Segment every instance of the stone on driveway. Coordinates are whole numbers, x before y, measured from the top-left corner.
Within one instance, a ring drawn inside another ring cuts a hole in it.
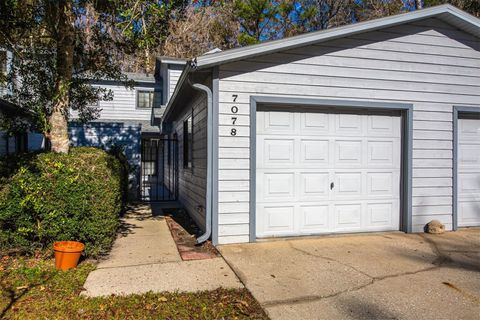
[[[452,318],[479,319],[480,308],[480,228],[436,235],[389,233],[365,235],[284,240],[252,244],[220,246],[220,252],[242,281],[273,319],[336,319],[340,318],[363,319],[448,319]]]

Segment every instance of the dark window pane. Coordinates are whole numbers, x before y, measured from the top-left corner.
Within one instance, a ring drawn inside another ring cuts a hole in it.
[[[137,108],[145,109],[149,109],[152,108],[153,103],[154,93],[153,91],[138,91],[137,94]]]

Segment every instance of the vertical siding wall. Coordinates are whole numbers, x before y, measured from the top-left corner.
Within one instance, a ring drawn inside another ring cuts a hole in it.
[[[453,127],[452,118],[453,105],[467,105],[480,107],[480,40],[435,18],[416,23],[353,36],[321,44],[255,58],[222,66],[220,70],[219,103],[219,243],[247,242],[249,229],[249,100],[252,95],[282,96],[412,103],[414,107],[413,158],[413,231],[422,231],[424,224],[433,219],[439,219],[448,229],[452,228]],[[233,127],[230,110],[233,105],[238,106],[237,121]],[[230,131],[234,126],[238,134],[232,138]],[[237,102],[233,103],[232,94],[238,95]]]
[[[182,114],[174,123],[174,132],[176,133],[178,141],[178,175],[179,183],[178,188],[179,200],[198,225],[203,229],[205,228],[206,184],[207,160],[207,100],[205,95],[197,94],[184,109]],[[193,113],[193,141],[192,168],[184,168],[183,154],[184,146],[183,140],[184,136],[183,131],[183,121],[187,119]]]

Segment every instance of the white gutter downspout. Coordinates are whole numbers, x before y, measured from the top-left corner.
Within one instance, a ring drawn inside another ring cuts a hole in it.
[[[206,206],[205,210],[206,220],[205,233],[196,239],[197,244],[203,243],[209,239],[211,235],[212,229],[212,189],[213,185],[212,183],[213,161],[213,115],[212,109],[213,105],[213,101],[212,99],[213,95],[211,89],[207,86],[197,83],[191,83],[189,78],[187,78],[189,85],[196,90],[201,91],[206,93],[207,97],[207,171],[206,194]]]

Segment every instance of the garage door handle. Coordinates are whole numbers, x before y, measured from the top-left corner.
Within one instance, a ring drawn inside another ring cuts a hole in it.
[[[331,191],[334,187],[334,182],[331,182],[330,187]]]

